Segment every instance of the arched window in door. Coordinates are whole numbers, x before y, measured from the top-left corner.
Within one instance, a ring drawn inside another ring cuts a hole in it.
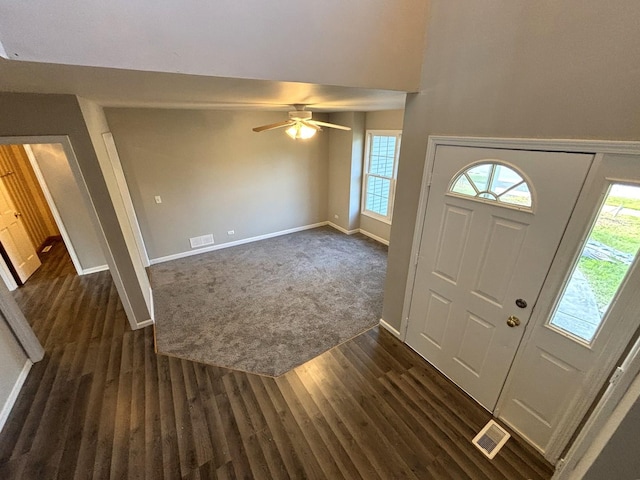
[[[474,200],[494,202],[527,210],[533,210],[533,200],[531,190],[526,180],[513,168],[500,163],[483,161],[472,165],[459,172],[452,180],[449,187],[449,193],[460,196],[473,198]]]

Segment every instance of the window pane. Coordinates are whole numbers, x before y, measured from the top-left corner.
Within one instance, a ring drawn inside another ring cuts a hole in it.
[[[474,183],[479,191],[484,191],[489,190],[489,184],[491,172],[493,165],[491,164],[480,164],[466,171],[468,175]]]
[[[400,139],[400,133],[379,131],[367,131],[367,157],[365,162],[366,170],[363,176],[363,188],[364,192],[362,208],[362,213],[383,217],[384,221],[390,221],[392,198],[390,198],[392,191],[391,187],[394,180],[398,161],[397,155]]]
[[[500,165],[495,165],[495,171],[489,190],[496,193],[498,195],[514,185],[515,185],[523,181],[523,179],[520,175],[510,168]]]
[[[382,136],[374,135],[372,138],[372,142],[369,163],[369,173],[392,178],[393,176],[394,159],[396,147],[396,136]]]
[[[365,209],[386,217],[388,213],[389,194],[391,181],[387,179],[369,176],[367,180],[367,189]]]
[[[453,192],[465,195],[473,196],[477,195],[475,190],[464,174],[461,174],[455,182],[451,190]]]
[[[522,184],[500,195],[498,198],[499,201],[505,203],[525,206],[530,207],[532,204],[531,194],[528,187],[527,187],[526,183],[522,183]]]
[[[640,247],[640,187],[615,184],[610,189],[589,237],[583,248],[579,261],[567,285],[550,324],[588,342],[593,339],[610,304],[616,294]]]

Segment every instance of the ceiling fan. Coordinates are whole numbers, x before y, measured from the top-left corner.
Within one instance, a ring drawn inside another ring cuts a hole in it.
[[[313,137],[319,131],[323,129],[320,127],[326,127],[350,131],[350,127],[324,122],[316,120],[312,120],[312,112],[305,110],[306,105],[300,104],[293,105],[296,110],[288,112],[289,119],[285,121],[274,123],[253,128],[253,132],[259,132],[271,130],[279,128],[288,127],[285,131],[292,139],[307,139]]]

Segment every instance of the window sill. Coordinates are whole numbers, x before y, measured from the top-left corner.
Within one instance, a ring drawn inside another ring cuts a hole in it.
[[[392,222],[391,218],[385,217],[382,216],[372,212],[368,211],[364,210],[366,211],[361,211],[361,215],[363,215],[368,217],[386,224],[390,225],[393,223]]]

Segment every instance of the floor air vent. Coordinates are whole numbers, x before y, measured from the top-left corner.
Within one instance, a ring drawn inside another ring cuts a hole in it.
[[[511,435],[493,420],[490,420],[487,424],[471,442],[486,456],[490,459],[493,459],[498,452],[507,441]]]

